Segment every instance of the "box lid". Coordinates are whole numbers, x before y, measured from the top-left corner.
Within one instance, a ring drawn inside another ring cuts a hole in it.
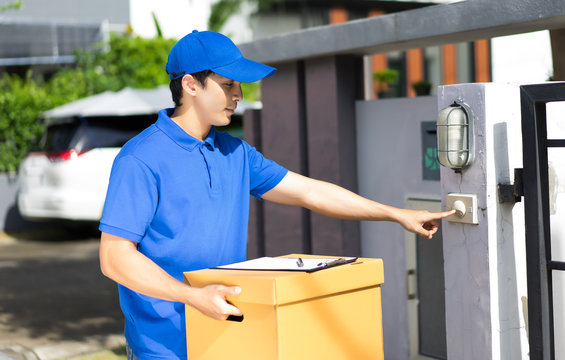
[[[184,273],[185,281],[192,286],[201,287],[212,284],[220,284],[228,286],[240,286],[242,290],[241,294],[235,298],[239,302],[275,305],[282,305],[314,298],[366,288],[378,286],[384,282],[382,259],[359,258],[355,262],[326,269],[311,273],[291,271],[269,271],[206,269]],[[331,256],[319,256],[296,254],[291,254],[284,257],[295,257],[310,258],[314,257],[327,258]]]

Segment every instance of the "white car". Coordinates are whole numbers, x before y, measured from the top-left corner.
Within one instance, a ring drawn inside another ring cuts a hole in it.
[[[123,145],[130,139],[157,120],[157,114],[160,109],[173,106],[169,89],[166,85],[151,89],[134,89],[126,88],[118,92],[107,92],[70,103],[46,112],[42,115],[48,119],[47,127],[40,144],[39,151],[29,152],[19,167],[19,187],[17,201],[19,211],[23,217],[29,220],[41,220],[58,219],[80,221],[99,221],[101,217],[113,161]],[[239,104],[232,118],[232,127],[226,130],[236,136],[242,136],[241,117],[246,109],[261,109],[261,102],[243,102]]]
[[[156,115],[143,116],[70,119],[50,124],[41,142],[41,150],[29,153],[24,159],[20,167],[19,176],[20,185],[17,200],[19,210],[23,217],[31,220],[46,219],[59,219],[89,221],[98,221],[101,217],[112,164],[115,157],[126,142],[156,120]]]
[[[23,217],[29,220],[39,220],[58,219],[84,221],[98,221],[101,217],[112,164],[121,147],[131,138],[156,121],[158,110],[173,105],[169,88],[165,85],[152,89],[137,89],[125,88],[117,92],[109,91],[73,102],[48,111],[43,114],[47,125],[38,150],[30,153],[25,157],[19,168],[19,187],[17,201],[19,211]]]

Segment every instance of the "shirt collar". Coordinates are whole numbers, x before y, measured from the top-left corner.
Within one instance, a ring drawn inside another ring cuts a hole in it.
[[[213,125],[205,140],[201,141],[188,134],[169,117],[174,113],[174,108],[159,110],[158,118],[156,124],[156,126],[180,146],[190,151],[194,150],[197,146],[201,146],[207,143],[214,149],[214,143],[216,132],[215,128]]]

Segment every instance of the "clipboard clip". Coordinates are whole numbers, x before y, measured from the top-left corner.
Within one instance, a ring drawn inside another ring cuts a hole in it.
[[[318,263],[317,266],[321,269],[325,269],[331,267],[337,266],[353,262],[357,260],[357,256],[353,258],[340,258],[333,260],[326,261]]]

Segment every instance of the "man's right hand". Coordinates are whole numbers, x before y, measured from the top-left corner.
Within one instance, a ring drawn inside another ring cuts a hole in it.
[[[240,310],[226,301],[226,296],[238,296],[241,292],[241,288],[236,286],[228,287],[221,285],[209,285],[202,288],[193,288],[196,292],[196,296],[193,296],[189,304],[191,306],[195,308],[205,315],[217,320],[226,320],[231,315],[241,316],[242,314]]]

